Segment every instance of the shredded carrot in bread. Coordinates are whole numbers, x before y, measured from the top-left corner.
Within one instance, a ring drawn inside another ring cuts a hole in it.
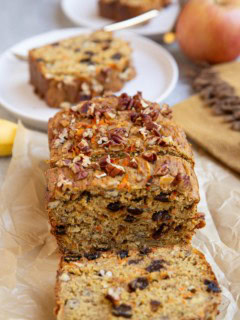
[[[126,187],[127,188],[129,183],[128,182],[128,174],[125,174],[125,175],[122,180],[120,184],[118,185],[118,189],[122,189]]]

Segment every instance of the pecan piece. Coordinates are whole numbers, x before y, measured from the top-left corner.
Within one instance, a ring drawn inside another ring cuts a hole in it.
[[[147,153],[143,153],[142,157],[146,160],[151,163],[153,163],[157,160],[157,156],[156,153],[146,152]]]
[[[76,177],[76,180],[81,180],[85,179],[88,175],[88,172],[85,170],[81,169],[78,173]]]
[[[108,174],[112,177],[114,177],[118,175],[122,175],[126,172],[125,171],[124,167],[112,163],[108,163],[106,167],[106,170]]]

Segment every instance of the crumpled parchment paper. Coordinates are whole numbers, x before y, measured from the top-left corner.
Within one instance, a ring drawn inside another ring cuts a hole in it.
[[[0,195],[0,315],[0,320],[49,320],[54,319],[53,311],[54,303],[54,286],[59,257],[55,240],[50,234],[47,216],[44,207],[45,179],[44,172],[47,166],[46,161],[49,157],[47,135],[27,130],[20,124],[18,129],[13,152],[13,157],[4,183]],[[201,196],[201,201],[199,205],[199,212],[205,212],[207,226],[198,232],[193,241],[193,245],[204,253],[212,267],[221,285],[223,297],[218,320],[240,320],[240,178],[227,169],[220,165],[200,150],[195,150],[196,166],[196,172],[199,179]]]

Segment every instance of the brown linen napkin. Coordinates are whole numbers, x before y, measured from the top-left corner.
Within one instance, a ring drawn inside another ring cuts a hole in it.
[[[240,173],[240,131],[234,131],[230,129],[229,123],[225,123],[222,116],[217,116],[213,115],[211,108],[205,105],[198,95],[195,95],[177,104],[173,108],[173,113],[175,121],[182,126],[189,138],[190,138],[230,168]],[[219,73],[221,79],[227,82],[235,88],[236,94],[240,96],[240,62],[233,62],[220,65],[214,67]]]

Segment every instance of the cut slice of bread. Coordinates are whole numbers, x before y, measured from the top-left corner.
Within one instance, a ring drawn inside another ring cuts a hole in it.
[[[146,248],[140,251],[101,252],[91,252],[80,258],[64,257],[61,262],[57,278],[56,292],[57,298],[56,316],[58,320],[108,320],[129,318],[133,320],[214,320],[218,313],[217,308],[220,302],[220,288],[213,272],[202,253],[190,246],[181,247],[175,246],[151,249]]]

